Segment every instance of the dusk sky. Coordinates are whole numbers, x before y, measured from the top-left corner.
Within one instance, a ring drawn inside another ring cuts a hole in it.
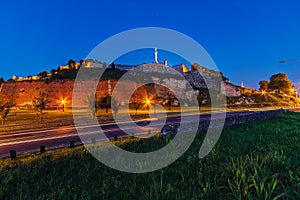
[[[50,70],[64,64],[70,59],[79,60],[85,58],[90,51],[102,41],[115,34],[130,29],[142,27],[162,27],[175,30],[183,33],[194,39],[204,47],[216,63],[220,71],[234,83],[239,85],[243,81],[246,87],[252,87],[257,88],[260,80],[267,79],[272,75],[280,72],[287,73],[292,81],[296,82],[300,81],[299,62],[288,62],[284,64],[279,64],[279,60],[300,60],[300,4],[298,0],[290,1],[242,1],[238,0],[226,1],[186,1],[154,1],[139,0],[127,1],[71,1],[1,1],[0,24],[1,28],[0,37],[0,53],[1,57],[0,70],[0,76],[7,80],[13,75],[26,76],[36,74],[41,71]],[[139,64],[140,60],[133,60],[128,58],[124,64]],[[145,58],[145,62],[153,59],[153,55],[149,54],[139,58]],[[170,57],[169,63],[176,64],[177,60]]]

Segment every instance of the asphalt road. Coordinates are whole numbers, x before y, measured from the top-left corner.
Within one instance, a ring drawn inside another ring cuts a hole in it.
[[[29,130],[9,132],[4,132],[0,133],[0,157],[8,156],[11,149],[12,150],[16,150],[17,154],[39,150],[41,145],[49,149],[68,146],[72,140],[76,144],[81,144],[81,139],[78,135],[77,130],[80,130],[80,135],[87,136],[88,138],[92,138],[91,142],[94,141],[113,139],[115,136],[120,137],[127,137],[127,133],[134,133],[135,136],[144,135],[151,133],[160,132],[161,128],[165,125],[195,121],[199,121],[199,115],[197,115],[190,113],[186,115],[182,118],[174,112],[172,115],[168,116],[166,121],[158,118],[151,120],[151,124],[149,120],[141,120],[137,122],[133,122],[125,121],[118,125],[113,122],[101,124],[101,127],[106,137],[99,137],[99,125],[83,125],[78,127],[72,126],[65,126],[54,128],[50,128],[34,130]],[[226,117],[237,115],[252,114],[256,111],[241,111],[237,112],[227,112]],[[209,114],[200,114],[200,120],[211,120],[211,115]],[[224,113],[217,113],[213,115],[216,118],[224,116]],[[120,128],[121,124],[122,131]]]

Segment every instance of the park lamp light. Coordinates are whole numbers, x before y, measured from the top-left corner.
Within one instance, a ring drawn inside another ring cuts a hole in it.
[[[146,97],[144,101],[145,104],[149,111],[151,104],[152,106],[152,99],[148,97]]]
[[[63,99],[60,101],[63,108],[62,107],[64,113],[65,107],[67,102],[66,99]]]

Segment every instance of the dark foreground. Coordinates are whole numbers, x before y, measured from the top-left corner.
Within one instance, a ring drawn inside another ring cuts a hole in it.
[[[27,154],[13,161],[6,159],[0,159],[0,199],[272,199],[276,198],[283,199],[300,199],[300,113],[290,113],[285,115],[281,115],[273,119],[259,122],[240,125],[225,129],[222,134],[217,144],[209,155],[203,159],[198,159],[198,153],[204,134],[200,132],[187,152],[176,162],[165,168],[154,172],[142,174],[130,174],[110,169],[96,160],[80,146],[73,149],[66,148],[48,151],[44,155],[34,154]],[[119,143],[122,148],[137,152],[149,152],[167,144],[171,138],[153,138],[147,141],[142,140],[123,143]]]

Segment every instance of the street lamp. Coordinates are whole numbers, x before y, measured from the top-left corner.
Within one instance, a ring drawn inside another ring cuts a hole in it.
[[[63,99],[61,101],[62,106],[63,106],[62,110],[64,113],[66,102],[66,101],[67,100]]]
[[[145,102],[146,108],[147,106],[148,112],[150,109],[151,104],[152,106],[152,99],[147,96],[144,102]]]
[[[149,111],[151,103],[151,100],[150,99],[146,99],[145,102],[148,109],[148,111]]]

